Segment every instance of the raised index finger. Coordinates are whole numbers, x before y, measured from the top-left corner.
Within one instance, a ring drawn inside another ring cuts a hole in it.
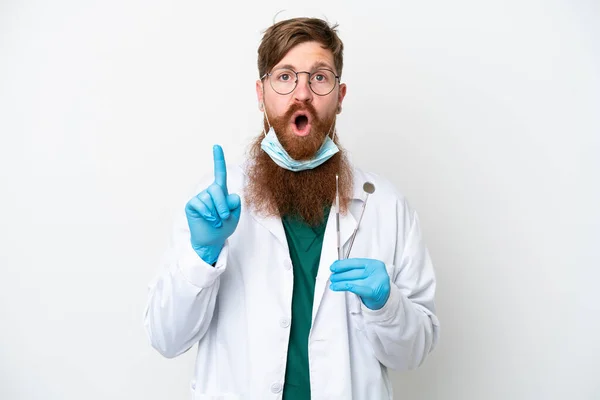
[[[227,186],[227,178],[226,165],[223,151],[220,145],[215,145],[213,148],[214,170],[215,179],[215,183],[219,185],[223,190],[226,197],[228,195]]]

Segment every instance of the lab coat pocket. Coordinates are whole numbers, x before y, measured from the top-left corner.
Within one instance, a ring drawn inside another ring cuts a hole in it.
[[[357,329],[364,332],[364,318],[362,312],[361,305],[361,301],[359,297],[355,294],[350,292],[346,292],[346,299],[349,311],[350,323]]]

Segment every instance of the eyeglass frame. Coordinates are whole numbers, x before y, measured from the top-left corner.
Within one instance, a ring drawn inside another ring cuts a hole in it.
[[[311,80],[312,76],[319,71],[323,71],[323,70],[331,72],[337,80],[338,84],[341,85],[341,80],[339,75],[338,75],[332,70],[328,68],[320,68],[314,72],[302,71],[297,72],[290,68],[277,68],[280,69],[289,70],[295,74],[295,82],[294,88],[290,91],[286,93],[281,93],[276,90],[273,86],[269,79],[269,83],[271,87],[277,94],[282,95],[287,95],[293,92],[297,87],[299,79],[298,76],[299,74],[304,73],[308,74],[308,85],[310,89],[315,95],[322,96],[326,96],[333,92],[336,86],[335,81],[333,87],[328,93],[324,94],[320,94],[315,92],[312,87]],[[275,70],[264,74],[260,79],[261,81],[267,77],[270,78]]]

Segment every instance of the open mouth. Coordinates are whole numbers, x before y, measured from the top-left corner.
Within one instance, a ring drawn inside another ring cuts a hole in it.
[[[311,126],[309,116],[304,113],[296,113],[292,119],[292,129],[296,135],[301,136],[305,136],[309,134]]]

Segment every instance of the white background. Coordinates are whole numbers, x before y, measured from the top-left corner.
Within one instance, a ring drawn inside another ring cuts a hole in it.
[[[327,2],[226,2],[122,0],[98,1],[15,1],[0,1],[0,399],[188,399],[194,351],[169,361],[150,348],[142,326],[147,285],[157,271],[175,212],[180,212],[198,178],[212,169],[211,146],[220,142],[230,163],[243,156],[249,140],[259,133],[261,117],[255,96],[256,52],[261,35],[282,8],[277,20],[302,15],[325,17],[340,24],[340,34],[346,45],[343,79],[349,89],[339,126],[340,137],[358,165],[391,178],[419,212],[438,277],[437,307],[442,326],[440,345],[419,370],[394,375],[396,398],[429,400],[600,399],[600,345],[599,244],[600,210],[600,4],[595,0]]]

